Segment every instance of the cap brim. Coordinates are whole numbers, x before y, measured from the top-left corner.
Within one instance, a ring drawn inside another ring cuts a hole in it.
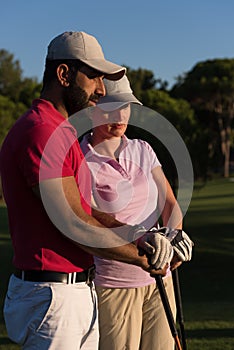
[[[126,71],[126,68],[118,65],[107,60],[103,59],[89,59],[91,60],[79,59],[83,62],[89,66],[103,73],[104,74],[106,79],[111,80],[118,80],[122,78]]]
[[[120,93],[122,94],[112,95],[107,95],[103,97],[100,98],[96,106],[104,111],[113,111],[118,109],[130,103],[133,103],[141,105],[143,104],[132,94],[130,93]]]

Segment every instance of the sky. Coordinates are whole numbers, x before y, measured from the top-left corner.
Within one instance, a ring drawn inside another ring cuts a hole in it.
[[[4,49],[13,54],[15,60],[19,60],[24,76],[30,78],[36,77],[40,81],[42,80],[45,58],[48,44],[56,36],[65,31],[84,31],[96,37],[101,45],[106,58],[121,65],[125,65],[133,69],[140,68],[150,70],[154,73],[155,78],[165,80],[169,83],[169,88],[175,84],[177,77],[189,71],[199,62],[217,58],[234,58],[234,0],[228,0],[217,1],[211,0],[147,0],[143,1],[135,0],[105,0],[101,1],[59,0],[0,0],[0,49]]]

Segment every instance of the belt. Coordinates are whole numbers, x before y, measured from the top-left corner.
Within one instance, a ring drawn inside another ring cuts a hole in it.
[[[22,270],[16,269],[14,273],[15,276],[25,281],[40,282],[55,282],[68,284],[72,284],[81,282],[85,282],[89,285],[91,283],[95,276],[95,264],[88,269],[81,272],[77,272],[67,273],[51,271],[28,270]]]

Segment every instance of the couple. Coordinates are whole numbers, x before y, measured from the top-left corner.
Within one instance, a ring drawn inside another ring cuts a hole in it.
[[[100,45],[94,37],[84,32],[65,32],[52,40],[48,48],[41,97],[33,101],[32,106],[15,124],[9,132],[2,146],[0,157],[0,166],[3,191],[8,211],[9,225],[14,251],[13,263],[15,270],[10,279],[4,306],[4,315],[9,338],[22,345],[23,349],[97,349],[99,337],[96,294],[93,282],[94,274],[94,261],[93,256],[113,262],[123,263],[126,268],[133,267],[143,277],[140,286],[151,284],[152,293],[157,293],[150,275],[165,274],[172,254],[179,247],[172,247],[168,239],[157,233],[150,233],[137,222],[125,222],[116,216],[104,214],[106,208],[100,208],[103,212],[91,208],[91,197],[92,179],[78,141],[76,131],[69,122],[68,118],[81,109],[96,105],[105,95],[104,78],[113,81],[115,85],[126,73],[124,68],[106,60]],[[102,127],[95,125],[93,135],[82,147],[89,147],[93,154],[100,148],[101,154],[108,157],[113,168],[106,173],[105,185],[112,185],[109,176],[111,170],[124,169],[122,156],[123,152],[132,150],[132,143],[122,136],[123,124],[114,122],[119,133],[112,141],[111,146],[100,147]],[[159,164],[149,145],[139,142],[140,146],[152,162],[152,180],[162,186],[172,201],[165,205],[168,209],[162,212],[163,222],[166,226],[172,205],[177,205]],[[106,260],[99,260],[96,280],[101,305],[100,310],[104,304],[105,292],[102,299],[102,287],[108,286],[108,281],[104,283],[106,266],[115,268],[115,264],[106,265]],[[130,244],[115,233],[121,224],[123,236],[131,237]],[[160,306],[146,296],[150,310]],[[97,118],[106,118],[107,114],[97,107]],[[126,335],[136,337],[136,330],[130,330],[125,328]],[[149,257],[138,252],[143,248],[152,253]],[[99,189],[98,192],[93,191],[93,198],[98,206]],[[140,320],[136,324],[141,325],[141,314],[132,315]],[[120,295],[113,298],[123,306]],[[129,113],[129,101],[125,101],[125,109]],[[192,257],[188,255],[177,260],[188,260]],[[129,311],[130,300],[124,309]],[[146,326],[151,328],[153,318]],[[159,349],[165,349],[164,345],[158,345]],[[125,173],[126,179],[133,174]],[[115,323],[114,315],[110,322]],[[123,141],[124,147],[117,143]],[[161,325],[165,331],[165,322]],[[126,288],[127,293],[133,289]],[[120,277],[124,278],[123,270]]]

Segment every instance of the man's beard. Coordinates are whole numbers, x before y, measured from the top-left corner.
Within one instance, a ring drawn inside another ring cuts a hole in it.
[[[63,96],[65,107],[67,111],[69,116],[87,107],[88,107],[89,97],[85,91],[74,83],[71,83],[70,86],[64,89]]]

